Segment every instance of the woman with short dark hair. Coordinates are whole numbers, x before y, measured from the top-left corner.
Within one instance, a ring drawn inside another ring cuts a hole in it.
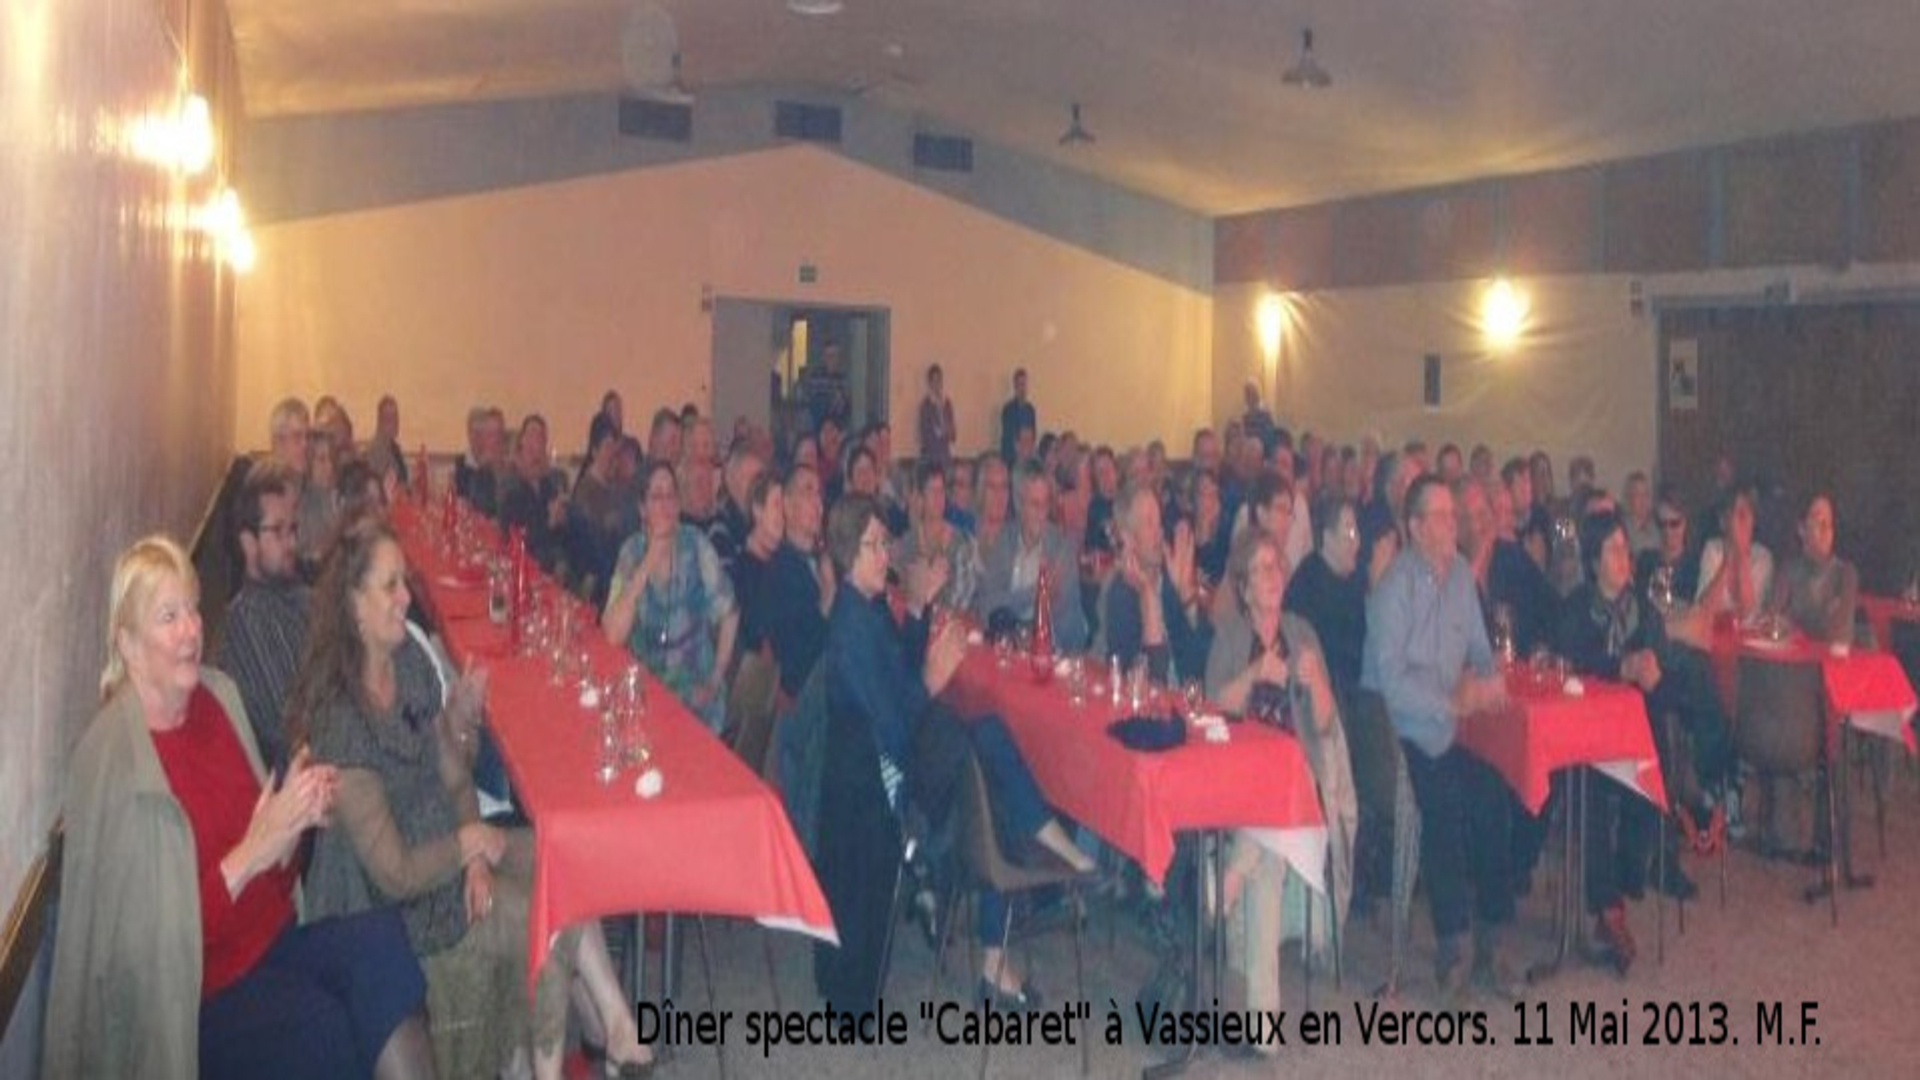
[[[969,751],[978,762],[992,798],[997,833],[1018,858],[1055,857],[1085,874],[1095,868],[1052,815],[1002,721],[992,716],[963,721],[937,702],[965,655],[965,627],[955,619],[931,635],[925,609],[947,580],[939,564],[917,564],[907,572],[910,620],[903,631],[893,620],[886,595],[890,559],[888,536],[875,499],[851,494],[830,511],[827,532],[829,550],[841,579],[830,617],[825,671],[828,715],[850,718],[868,733],[876,750],[887,806],[899,816],[910,799],[926,815],[936,836],[959,801]],[[998,894],[983,890],[977,904],[977,932],[983,947],[979,994],[998,1005],[1022,1008],[1032,1006],[1036,994],[996,944],[1006,936],[1010,910]],[[828,967],[820,990],[833,1004],[871,999],[874,970],[856,957],[851,967]],[[869,920],[842,921],[840,901],[834,903],[843,946],[851,939],[870,945],[880,939]],[[846,884],[833,869],[823,866],[820,874],[831,903]]]

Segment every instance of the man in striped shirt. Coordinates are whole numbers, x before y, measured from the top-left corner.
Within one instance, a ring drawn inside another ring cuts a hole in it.
[[[245,565],[245,583],[230,604],[214,659],[216,666],[233,678],[238,687],[265,764],[271,770],[286,762],[289,750],[285,706],[306,645],[310,593],[296,572],[297,529],[294,479],[284,467],[262,461],[245,480],[235,511],[236,537]]]

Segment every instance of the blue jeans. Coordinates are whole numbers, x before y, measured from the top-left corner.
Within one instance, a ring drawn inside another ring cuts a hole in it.
[[[201,1003],[199,1051],[203,1078],[272,1076],[284,1080],[316,1080],[369,1075],[388,1038],[403,1020],[424,1008],[426,981],[409,945],[397,909],[388,907],[285,929],[259,962],[244,976]]]

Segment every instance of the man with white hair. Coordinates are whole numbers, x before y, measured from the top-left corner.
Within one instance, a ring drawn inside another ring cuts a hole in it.
[[[288,397],[276,404],[270,415],[270,455],[273,460],[293,474],[297,487],[303,485],[308,469],[307,443],[311,424],[307,405],[297,397]]]
[[[504,463],[505,432],[503,415],[498,410],[482,406],[476,406],[469,411],[467,420],[468,452],[456,462],[454,482],[456,493],[486,516],[497,516],[500,491],[499,472]]]
[[[1164,684],[1180,678],[1199,678],[1203,673],[1212,634],[1201,606],[1194,568],[1194,538],[1186,521],[1177,526],[1171,547],[1163,537],[1159,500],[1150,486],[1134,484],[1121,495],[1118,512],[1121,528],[1121,549],[1099,605],[1102,643],[1096,652],[1115,657],[1129,668],[1137,657],[1145,656],[1150,676]]]

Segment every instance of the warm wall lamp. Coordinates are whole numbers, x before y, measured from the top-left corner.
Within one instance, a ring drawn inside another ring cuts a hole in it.
[[[1487,342],[1496,349],[1506,349],[1517,343],[1525,333],[1531,316],[1531,301],[1526,291],[1505,276],[1493,278],[1480,297],[1480,325]]]

